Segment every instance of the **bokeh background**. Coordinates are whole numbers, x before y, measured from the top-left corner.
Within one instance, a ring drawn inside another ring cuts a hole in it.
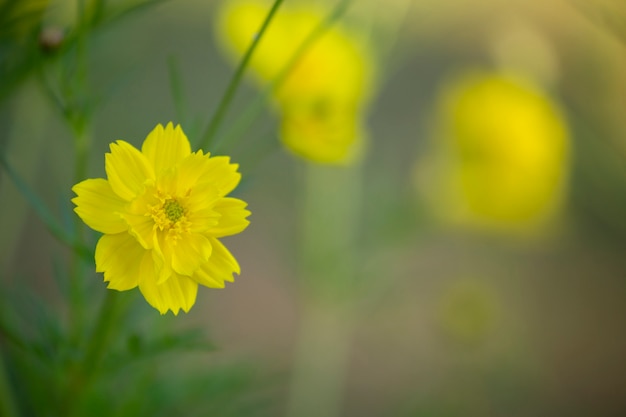
[[[342,416],[620,416],[626,414],[626,79],[626,5],[619,0],[447,0],[391,1],[354,0],[345,17],[367,26],[377,68],[377,84],[367,116],[368,146],[361,168],[363,180],[359,235],[365,249],[358,265],[367,278],[367,290],[360,296],[342,400]],[[195,308],[175,319],[177,327],[202,326],[219,350],[194,359],[208,368],[224,362],[245,361],[255,369],[258,389],[265,393],[265,415],[284,415],[301,309],[297,279],[303,161],[282,148],[277,139],[278,117],[270,105],[236,146],[224,150],[239,164],[245,180],[236,194],[248,202],[252,214],[249,230],[226,241],[242,266],[242,275],[223,290],[201,289]],[[473,71],[495,74],[505,71],[531,80],[559,112],[568,133],[561,203],[548,219],[537,225],[495,230],[448,220],[432,194],[444,190],[434,173],[424,176],[425,168],[438,162],[441,150],[442,97],[458,75]],[[104,176],[103,156],[112,140],[124,139],[138,147],[156,123],[178,122],[192,139],[216,108],[234,67],[215,37],[219,1],[172,0],[124,19],[89,37],[89,83],[94,93],[105,97],[94,114],[92,133],[95,140],[89,168],[91,177]],[[5,155],[64,223],[71,222],[72,135],[46,99],[35,76],[24,80],[1,104],[0,127]],[[4,284],[30,286],[60,312],[66,307],[51,278],[54,265],[67,256],[67,250],[54,241],[5,175],[0,178],[0,274]],[[173,104],[168,65],[174,59],[186,90],[187,120],[179,120]],[[62,27],[72,21],[73,2],[56,1],[46,12],[47,26]],[[259,91],[249,80],[243,84],[225,124],[232,123]],[[93,287],[105,291],[100,276],[92,275]],[[145,304],[143,314],[155,313]]]

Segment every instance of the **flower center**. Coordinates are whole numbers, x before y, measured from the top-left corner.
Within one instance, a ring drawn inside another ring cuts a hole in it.
[[[180,199],[174,198],[168,195],[165,195],[157,190],[155,196],[158,200],[158,204],[149,205],[146,215],[152,217],[154,224],[154,230],[164,232],[166,238],[175,243],[190,231],[191,222],[186,218],[187,212],[183,203],[181,204]]]
[[[184,214],[184,209],[177,200],[173,199],[167,199],[163,204],[163,210],[166,216],[172,223],[176,223]]]

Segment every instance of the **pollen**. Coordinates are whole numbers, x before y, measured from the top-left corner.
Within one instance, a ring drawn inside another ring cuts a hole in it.
[[[166,216],[171,222],[175,223],[183,217],[184,213],[184,209],[177,200],[173,199],[169,199],[164,202],[163,206],[163,210]]]

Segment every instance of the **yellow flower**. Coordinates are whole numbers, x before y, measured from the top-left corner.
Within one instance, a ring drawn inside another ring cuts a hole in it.
[[[302,54],[286,77],[274,93],[274,102],[281,116],[280,138],[292,152],[315,162],[340,164],[351,162],[359,152],[363,136],[363,116],[372,85],[373,67],[370,55],[354,34],[336,24],[328,29]],[[309,4],[281,7],[262,37],[250,63],[250,68],[257,82],[263,86],[275,80],[290,61],[306,38],[325,18],[329,12]],[[234,59],[238,59],[246,50],[267,13],[269,5],[261,1],[245,0],[237,2],[228,2],[220,15],[218,30],[224,48]]]
[[[438,147],[430,160],[436,163],[428,169],[419,168],[420,179],[436,206],[436,211],[448,220],[470,226],[505,231],[533,231],[558,210],[563,200],[569,168],[569,138],[566,124],[558,107],[549,97],[527,82],[500,74],[470,73],[447,85],[439,104],[439,129],[436,136]]]
[[[187,313],[195,302],[198,284],[213,288],[224,288],[224,281],[233,281],[233,273],[240,273],[240,267],[235,259],[218,238],[242,232],[248,226],[246,202],[225,196],[239,184],[238,165],[230,163],[229,157],[211,157],[200,150],[192,154],[189,141],[180,127],[169,124],[164,128],[160,124],[147,136],[140,151],[125,141],[119,140],[110,145],[111,152],[105,155],[106,179],[90,179],[83,181],[71,189],[78,195],[72,201],[76,206],[74,210],[89,227],[104,234],[97,243],[95,255],[96,271],[103,272],[108,288],[123,291],[138,287],[149,304],[164,314],[170,309],[176,315],[181,308]]]
[[[287,105],[281,106],[283,111],[280,132],[283,143],[294,153],[314,162],[323,163],[350,163],[358,156],[361,149],[361,139],[365,137],[359,110],[348,104],[330,100],[322,96],[303,97],[292,101]]]

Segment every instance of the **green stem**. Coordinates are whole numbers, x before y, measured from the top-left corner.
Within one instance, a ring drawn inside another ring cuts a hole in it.
[[[97,371],[105,352],[108,347],[111,334],[112,324],[116,322],[118,317],[121,304],[118,299],[120,295],[114,290],[107,290],[93,333],[90,338],[89,344],[86,351],[83,368],[83,373],[86,377],[90,377]]]
[[[88,71],[87,64],[87,37],[91,17],[87,12],[85,0],[77,0],[77,21],[78,33],[76,43],[75,72],[74,78],[70,80],[68,85],[72,94],[70,104],[69,112],[66,116],[66,121],[73,132],[74,144],[74,172],[73,183],[76,184],[84,180],[87,174],[87,168],[91,139],[88,133],[90,118],[86,97],[88,97],[87,78]],[[79,346],[85,327],[85,266],[82,259],[77,253],[73,253],[70,262],[70,337]],[[78,216],[74,216],[74,229],[77,242],[82,244],[85,239],[85,225]]]
[[[259,30],[239,64],[233,76],[230,81],[217,109],[202,137],[199,148],[208,148],[222,121],[225,115],[244,74],[246,68],[259,42],[268,26],[283,0],[275,0],[272,6]]]
[[[338,3],[330,14],[314,28],[298,47],[285,66],[276,77],[264,91],[256,97],[254,101],[247,107],[239,118],[234,122],[226,133],[218,138],[215,142],[214,149],[225,143],[233,144],[236,138],[240,138],[258,117],[272,94],[276,92],[282,85],[294,67],[301,58],[330,27],[331,25],[345,13],[351,0],[343,0]]]
[[[112,333],[113,324],[118,322],[124,304],[119,300],[120,294],[113,290],[108,290],[101,305],[97,320],[88,343],[83,361],[79,364],[78,368],[74,368],[71,372],[70,380],[66,389],[64,401],[61,406],[62,414],[68,416],[79,415],[80,410],[76,408],[77,401],[93,382],[98,372],[101,368],[102,360],[110,344]]]
[[[0,416],[5,417],[18,417],[18,410],[13,397],[11,387],[4,363],[2,352],[0,350]]]
[[[351,310],[334,304],[310,303],[305,306],[301,312],[298,331],[299,335],[295,349],[295,360],[292,366],[291,392],[286,416],[295,417],[338,417],[342,415],[342,400],[350,353],[352,330]]]
[[[341,401],[350,355],[351,337],[355,307],[356,275],[356,247],[360,206],[361,179],[359,166],[344,168],[311,165],[307,167],[306,181],[303,187],[305,191],[301,207],[303,220],[301,240],[300,267],[302,311],[296,345],[290,400],[287,415],[293,417],[306,417],[310,416],[337,417],[341,415]]]
[[[85,294],[84,274],[85,268],[83,258],[77,253],[73,253],[70,265],[70,323],[72,340],[79,341],[84,328]],[[85,179],[87,172],[87,167],[88,155],[90,147],[90,138],[86,133],[86,128],[83,121],[79,119],[73,127],[75,141],[75,160],[74,185]],[[76,242],[82,246],[85,239],[85,225],[78,216],[74,216],[74,226]]]

